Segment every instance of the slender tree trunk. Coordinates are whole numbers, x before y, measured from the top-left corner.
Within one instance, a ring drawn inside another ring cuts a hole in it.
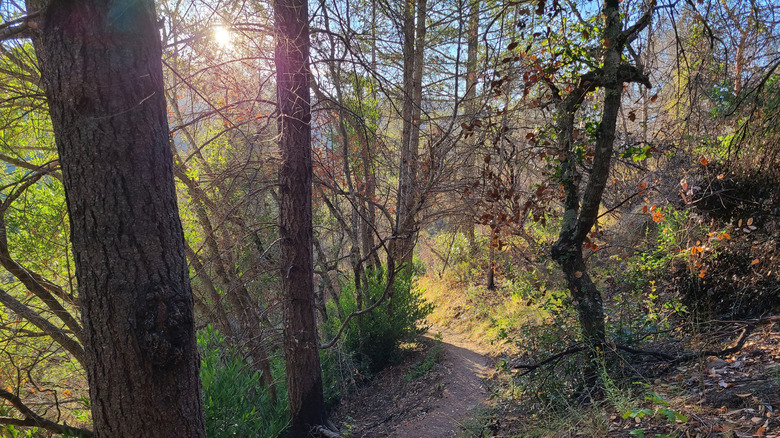
[[[464,113],[465,123],[470,123],[477,116],[478,104],[476,97],[477,79],[478,38],[479,22],[479,0],[468,0],[469,8],[467,35],[466,89],[464,100]],[[465,141],[467,150],[463,152],[466,159],[463,167],[462,174],[464,190],[472,185],[477,176],[475,169],[476,136],[472,136],[470,141]],[[470,252],[473,256],[476,250],[474,206],[469,197],[464,197],[465,217],[464,229],[469,242]],[[465,196],[463,190],[461,195]]]
[[[214,202],[201,187],[199,182],[189,177],[187,164],[179,155],[171,143],[175,164],[174,175],[185,185],[192,200],[192,208],[204,234],[208,257],[208,263],[214,267],[215,276],[221,287],[225,297],[232,307],[231,311],[247,335],[238,337],[234,331],[222,332],[233,340],[247,346],[248,356],[253,364],[261,373],[262,380],[269,390],[269,395],[274,403],[277,399],[276,385],[271,372],[271,367],[264,343],[262,320],[259,309],[250,292],[240,279],[240,275],[230,249],[224,250],[238,244],[233,242],[234,236],[218,235],[211,217],[231,217],[229,213],[220,212],[218,203]],[[220,296],[216,289],[210,272],[205,271],[205,265],[191,248],[187,247],[187,255],[193,264],[199,279],[203,280],[212,297],[214,314],[224,313]],[[236,224],[243,235],[252,233],[240,217],[228,219]],[[192,149],[199,150],[194,138],[185,127],[184,132]],[[181,115],[175,100],[173,105],[174,112],[182,124],[184,119]],[[200,160],[210,174],[207,160],[198,152]],[[218,181],[217,186],[225,193],[231,192]],[[221,325],[227,329],[230,328],[220,321]],[[232,242],[225,245],[225,241]]]
[[[408,207],[413,204],[412,194],[414,183],[413,164],[414,158],[412,154],[411,143],[414,108],[414,72],[415,50],[414,44],[415,38],[415,5],[414,1],[405,1],[403,8],[403,85],[402,126],[401,149],[395,231],[396,239],[392,241],[391,250],[392,256],[400,266],[407,257],[411,260],[411,255],[407,255],[408,250],[409,232]]]
[[[552,255],[562,269],[577,310],[581,327],[583,340],[588,345],[592,360],[603,350],[606,339],[604,313],[601,293],[590,277],[582,254],[583,242],[597,221],[602,197],[609,174],[624,82],[641,82],[650,88],[649,80],[635,67],[622,63],[622,52],[627,41],[649,24],[655,2],[650,2],[650,8],[628,31],[623,31],[619,13],[619,0],[605,0],[602,12],[604,22],[603,65],[601,69],[582,75],[576,87],[558,105],[557,133],[560,150],[565,152],[566,158],[561,164],[561,183],[565,193],[563,218],[558,240],[552,249]],[[604,88],[604,99],[602,113],[595,144],[595,153],[587,184],[583,192],[580,206],[578,166],[573,149],[573,131],[576,112],[587,95],[597,87]],[[590,386],[596,382],[595,361],[585,370],[587,382]]]
[[[409,271],[411,269],[416,231],[416,213],[413,209],[417,199],[417,169],[421,116],[422,94],[422,68],[426,30],[425,18],[427,9],[427,0],[404,2],[403,53],[403,70],[404,83],[403,90],[401,159],[399,173],[398,199],[396,213],[396,227],[397,239],[393,241],[392,256]]]
[[[375,273],[381,267],[381,262],[375,245],[376,215],[376,208],[373,203],[376,195],[376,181],[374,167],[374,151],[372,147],[375,140],[375,133],[369,132],[365,126],[358,123],[353,123],[353,128],[358,134],[361,144],[361,149],[360,153],[363,177],[363,199],[360,204],[361,218],[361,229],[362,253],[367,259],[366,267]],[[362,85],[358,85],[356,92],[358,96],[358,101],[362,102],[364,98]]]
[[[491,228],[489,246],[489,251],[488,264],[486,278],[486,286],[487,290],[495,290],[495,280],[494,278],[495,274],[494,270],[495,260],[495,254],[496,238],[495,233]]]
[[[44,8],[39,33],[34,40],[62,166],[82,312],[86,360],[95,433],[101,437],[205,437],[205,430],[199,379],[199,363],[195,340],[193,304],[174,184],[161,61],[161,49],[153,0],[140,0],[119,5],[101,1],[83,0],[79,1],[53,1]],[[36,11],[41,3],[29,1],[28,11]]]
[[[308,9],[306,0],[275,0],[274,7],[276,39],[275,59],[277,74],[277,94],[281,156],[281,167],[279,173],[279,195],[281,250],[281,266],[286,374],[291,420],[289,432],[290,437],[306,437],[313,427],[325,424],[326,418],[318,346],[313,283],[312,178],[310,93],[308,63],[309,47]]]

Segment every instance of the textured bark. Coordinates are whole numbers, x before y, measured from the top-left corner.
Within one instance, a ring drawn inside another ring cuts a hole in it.
[[[315,299],[313,287],[312,220],[312,180],[310,92],[308,67],[309,43],[308,10],[306,0],[275,0],[274,5],[276,40],[275,59],[277,74],[277,94],[281,156],[281,167],[279,173],[279,187],[281,271],[284,321],[284,340],[287,384],[291,419],[289,433],[290,437],[306,437],[312,428],[326,422],[315,316]]]
[[[69,216],[82,314],[84,345],[95,435],[101,437],[205,437],[193,314],[193,305],[174,185],[164,96],[160,45],[153,1],[118,2],[55,0],[43,9],[40,31],[34,39],[60,157]],[[29,11],[42,4],[29,1]]]
[[[417,175],[422,95],[422,81],[424,46],[426,31],[425,17],[427,9],[427,0],[404,2],[403,17],[403,91],[401,157],[400,161],[395,233],[396,237],[391,247],[392,257],[407,269],[411,268],[417,226],[415,206],[418,198]]]
[[[634,81],[641,82],[649,88],[649,80],[636,68],[622,63],[622,53],[625,46],[649,23],[654,3],[633,27],[623,30],[619,12],[619,0],[605,0],[601,14],[604,20],[603,67],[582,75],[576,87],[559,103],[557,125],[559,148],[567,155],[561,166],[561,183],[565,193],[563,218],[559,238],[552,250],[552,256],[559,264],[564,274],[578,313],[583,338],[593,356],[606,340],[603,305],[601,293],[588,275],[582,252],[584,240],[597,221],[601,200],[609,174],[618,117],[624,83]],[[579,182],[580,176],[576,171],[577,163],[572,149],[575,115],[587,94],[599,86],[604,88],[604,98],[602,114],[595,145],[595,153],[587,184],[583,192],[580,206]],[[592,366],[586,372],[590,384],[596,381]]]

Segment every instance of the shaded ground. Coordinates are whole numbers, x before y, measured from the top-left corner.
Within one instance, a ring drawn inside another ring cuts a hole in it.
[[[538,416],[532,400],[499,400],[489,415],[482,419],[482,430],[488,437],[519,437],[532,436],[566,438],[607,437],[611,438],[654,437],[719,438],[780,437],[780,327],[768,326],[763,330],[754,334],[741,351],[722,359],[711,357],[677,366],[659,378],[651,379],[639,379],[647,388],[635,387],[633,393],[623,388],[613,396],[607,395],[604,399],[590,406],[572,404],[570,411],[550,411]],[[646,415],[630,417],[627,413],[645,410]],[[505,381],[512,378],[505,373],[500,379]],[[654,401],[656,393],[660,401]]]
[[[454,332],[432,328],[431,333],[442,333],[443,358],[425,374],[410,381],[410,371],[425,360],[425,352],[437,343],[430,334],[425,341],[426,349],[411,354],[404,362],[390,368],[382,373],[368,386],[347,397],[333,417],[344,436],[355,437],[440,438],[453,437],[460,428],[460,422],[466,418],[469,411],[483,403],[487,395],[482,378],[487,376],[489,359],[481,353],[477,345],[465,341]]]

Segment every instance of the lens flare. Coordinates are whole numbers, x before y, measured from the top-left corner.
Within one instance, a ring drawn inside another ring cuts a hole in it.
[[[230,31],[226,28],[222,26],[216,26],[214,29],[214,38],[217,43],[223,48],[230,48],[232,45],[232,36]]]

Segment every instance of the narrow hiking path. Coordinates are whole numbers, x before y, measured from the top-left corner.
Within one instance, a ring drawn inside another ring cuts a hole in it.
[[[441,333],[444,353],[444,364],[447,371],[442,382],[442,396],[434,405],[431,411],[417,417],[410,421],[402,423],[391,436],[401,438],[442,438],[455,436],[462,421],[470,411],[485,401],[488,396],[483,381],[488,375],[489,369],[489,359],[480,352],[479,346],[464,339],[451,331],[432,327],[431,331],[427,336],[432,337],[431,333]]]
[[[444,354],[438,365],[425,375],[411,380],[407,378],[410,368],[426,357],[424,352],[384,371],[367,386],[346,398],[334,416],[342,433],[351,437],[438,438],[454,437],[460,429],[460,425],[470,411],[486,401],[487,394],[483,380],[490,372],[490,360],[478,345],[449,330],[433,327],[426,336],[428,345],[435,345],[434,336],[440,332],[442,336],[441,346]]]

